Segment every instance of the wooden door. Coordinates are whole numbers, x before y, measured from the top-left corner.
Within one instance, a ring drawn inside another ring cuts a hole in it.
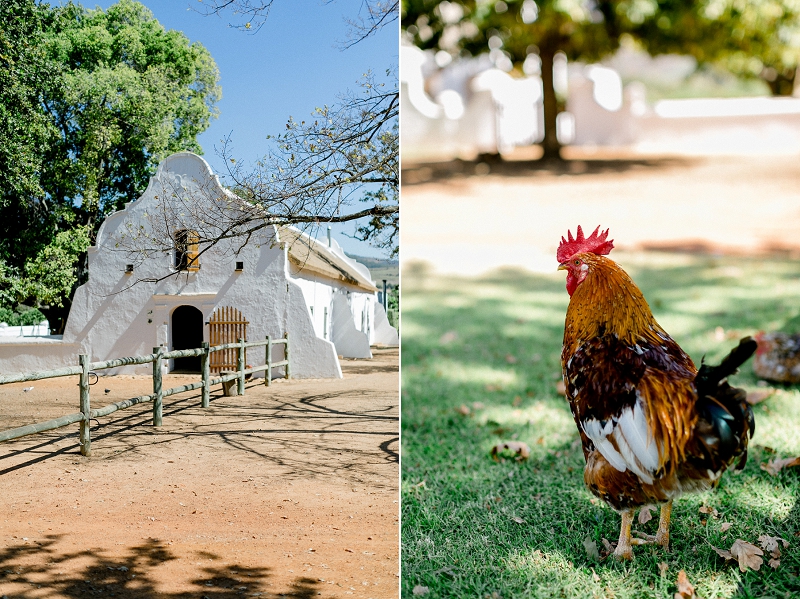
[[[238,342],[239,338],[247,339],[247,327],[248,323],[240,311],[230,306],[216,308],[209,321],[209,342],[211,347]],[[237,366],[237,348],[232,348],[211,353],[210,368],[212,373],[218,373],[222,371],[235,371]],[[247,363],[245,349],[245,364]]]

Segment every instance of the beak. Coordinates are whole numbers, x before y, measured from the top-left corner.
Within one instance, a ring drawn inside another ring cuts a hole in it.
[[[558,266],[557,270],[567,270],[568,268],[567,264],[566,263],[562,263]]]

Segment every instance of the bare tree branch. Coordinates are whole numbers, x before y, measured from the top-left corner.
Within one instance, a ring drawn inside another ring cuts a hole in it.
[[[391,68],[380,79],[369,71],[359,83],[361,90],[343,95],[335,106],[318,107],[308,120],[297,121],[290,117],[282,134],[272,137],[273,145],[264,158],[253,165],[244,165],[236,159],[230,135],[217,150],[227,166],[225,183],[245,205],[236,215],[215,215],[214,221],[223,227],[202,237],[201,243],[208,245],[215,239],[246,235],[255,229],[270,225],[317,225],[324,223],[357,221],[355,238],[397,254],[399,215],[399,131],[398,127],[399,93],[397,69]],[[344,49],[364,40],[398,18],[400,0],[362,0],[362,10],[356,18],[346,20],[349,28],[347,41],[340,44]],[[258,31],[266,20],[275,0],[201,0],[202,13],[208,15],[232,12],[237,21],[230,26],[249,31]]]
[[[258,32],[266,22],[275,0],[200,0],[201,8],[193,8],[205,16],[214,15],[220,16],[224,13],[230,11],[237,20],[229,23],[230,27],[254,33]],[[344,49],[348,48],[371,36],[387,25],[397,20],[399,13],[399,0],[363,0],[363,9],[356,18],[344,20],[348,28],[347,39],[339,44]],[[325,4],[331,4],[335,0],[328,0]]]

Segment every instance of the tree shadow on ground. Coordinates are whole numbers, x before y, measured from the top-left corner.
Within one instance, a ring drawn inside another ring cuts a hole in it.
[[[164,406],[164,427],[152,428],[152,407],[146,403],[115,413],[116,418],[107,419],[92,428],[93,453],[106,459],[119,460],[153,446],[171,444],[192,438],[201,446],[219,444],[235,451],[240,459],[255,458],[276,466],[287,478],[315,476],[343,478],[361,482],[366,478],[374,479],[374,484],[382,487],[383,469],[388,461],[397,463],[397,454],[390,449],[397,438],[397,403],[375,405],[370,400],[374,391],[349,389],[309,395],[300,400],[278,396],[256,396],[252,392],[242,396],[224,397],[220,394],[212,395],[209,410],[200,407],[200,396],[195,394],[175,400]],[[0,470],[0,476],[56,457],[79,452],[77,429],[67,435],[61,430],[39,434],[33,445],[23,440],[9,445],[6,453],[0,453],[0,464],[10,464]],[[252,382],[245,388],[252,391],[264,389],[263,383]],[[209,414],[215,418],[211,421],[196,418]]]
[[[268,567],[247,567],[233,563],[226,564],[221,556],[199,551],[193,558],[217,561],[219,565],[209,565],[197,568],[203,573],[189,582],[190,590],[169,593],[159,589],[157,569],[164,563],[181,559],[161,540],[150,538],[139,545],[127,548],[124,556],[109,556],[100,551],[88,549],[80,552],[64,553],[58,549],[59,535],[51,535],[38,543],[19,542],[0,549],[0,585],[9,599],[15,598],[40,597],[43,589],[58,597],[117,597],[121,599],[153,599],[157,598],[178,599],[198,598],[211,599],[231,599],[258,594],[264,597],[278,596],[296,599],[308,599],[321,595],[319,581],[305,577],[296,577],[288,588],[278,591],[266,589],[271,585],[272,569]],[[35,558],[35,566],[29,563]]]
[[[409,186],[469,177],[479,177],[489,174],[511,178],[547,175],[566,175],[573,176],[594,175],[608,173],[617,174],[640,170],[654,171],[678,167],[687,167],[697,164],[698,158],[661,157],[643,157],[637,158],[603,159],[572,159],[557,161],[526,160],[522,161],[505,161],[501,159],[479,159],[470,161],[457,159],[451,161],[413,164],[404,167],[402,171],[402,186]]]
[[[675,503],[671,551],[637,546],[633,563],[621,564],[611,557],[599,561],[588,554],[585,542],[615,541],[619,533],[620,517],[590,495],[583,482],[584,461],[574,421],[562,394],[556,392],[555,381],[560,378],[560,350],[567,299],[562,280],[508,268],[474,279],[439,276],[420,264],[404,270],[404,292],[408,293],[403,359],[403,593],[410,595],[415,584],[429,587],[431,596],[478,596],[529,597],[533,588],[537,597],[598,596],[672,598],[678,571],[685,570],[693,583],[707,584],[699,594],[716,597],[794,597],[800,588],[800,557],[794,548],[798,523],[798,474],[791,471],[773,479],[759,467],[767,458],[765,447],[753,444],[744,473],[724,475],[717,492],[688,495]],[[710,255],[689,264],[629,269],[660,318],[680,323],[681,342],[698,356],[730,349],[736,340],[714,338],[715,326],[730,332],[749,329],[797,315],[796,294],[791,292],[800,273],[794,263],[718,259]],[[711,546],[728,549],[737,537],[755,544],[762,534],[782,536],[791,542],[776,570],[764,563],[759,572],[742,573],[718,556]],[[781,435],[763,436],[768,427],[797,430],[790,400],[756,406],[756,439],[781,449]],[[491,447],[512,440],[529,444],[530,459],[518,462],[506,451],[500,464],[491,460]],[[733,527],[726,533],[719,528],[722,521],[706,517],[698,511],[702,505],[714,506]],[[735,382],[755,385],[749,364]],[[636,528],[653,535],[658,518]],[[790,291],[776,291],[778,282]],[[669,567],[664,576],[659,564]]]

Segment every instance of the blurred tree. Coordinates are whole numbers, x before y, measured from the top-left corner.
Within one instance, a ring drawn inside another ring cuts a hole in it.
[[[636,26],[634,32],[643,47],[652,54],[669,53],[688,54],[697,59],[699,63],[716,63],[737,76],[749,78],[757,77],[765,81],[773,95],[791,95],[794,89],[796,73],[800,62],[800,3],[793,0],[757,0],[745,2],[740,0],[706,0],[688,3],[660,0],[653,15]]]
[[[544,159],[559,158],[560,145],[556,136],[556,119],[560,111],[553,78],[553,65],[557,53],[563,52],[568,60],[596,61],[618,48],[620,36],[636,21],[648,17],[649,3],[635,0],[607,1],[570,0],[461,0],[403,0],[402,24],[408,37],[421,48],[442,50],[453,57],[488,53],[495,63],[508,70],[514,65],[541,74],[543,86],[544,126]]]
[[[538,66],[542,78],[545,127],[543,145],[545,159],[558,157],[560,148],[556,135],[556,121],[559,107],[553,83],[553,62],[557,52],[563,52],[569,60],[593,62],[616,50],[623,35],[631,36],[652,54],[665,53],[691,54],[701,63],[715,62],[740,75],[759,76],[766,80],[775,94],[791,93],[800,55],[800,4],[792,0],[759,0],[752,2],[737,0],[704,0],[697,2],[669,0],[403,0],[402,25],[408,38],[421,48],[443,51],[454,57],[489,53],[495,64],[504,68]]]
[[[72,293],[84,275],[85,251],[105,216],[139,196],[162,157],[179,150],[201,151],[196,139],[216,114],[215,104],[220,95],[217,68],[207,50],[176,31],[165,31],[148,9],[133,0],[121,0],[106,11],[85,9],[73,3],[54,8],[28,0],[4,0],[0,5],[0,61],[5,68],[0,70],[0,223],[0,305],[13,308],[19,302],[50,305],[44,309],[55,329],[64,323]]]

